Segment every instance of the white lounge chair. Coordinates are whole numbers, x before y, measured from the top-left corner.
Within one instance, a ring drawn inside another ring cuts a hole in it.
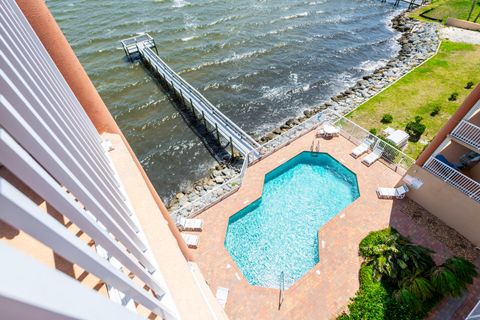
[[[351,155],[355,158],[357,158],[363,154],[368,151],[369,148],[372,141],[366,140],[352,150]]]
[[[403,185],[397,188],[385,188],[379,187],[376,192],[377,192],[377,196],[381,199],[392,199],[394,198],[399,199],[403,199],[408,191],[409,191],[409,188],[405,185]]]
[[[191,219],[180,217],[177,220],[176,224],[178,229],[182,231],[202,231],[203,224],[203,220],[201,219]]]
[[[199,236],[191,234],[188,234],[182,233],[182,236],[185,242],[189,248],[196,249],[198,246],[199,240]]]
[[[220,304],[224,309],[227,301],[229,290],[228,288],[220,287],[218,287],[216,293],[216,298],[219,304]]]
[[[366,156],[361,162],[367,166],[370,166],[382,156],[384,149],[383,147],[379,146],[377,146],[373,151],[373,152]]]

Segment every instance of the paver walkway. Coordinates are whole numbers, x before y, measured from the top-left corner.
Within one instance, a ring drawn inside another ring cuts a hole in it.
[[[310,149],[315,132],[311,132],[247,169],[243,184],[237,192],[204,212],[198,217],[204,220],[204,228],[200,234],[200,242],[198,250],[192,250],[194,257],[211,289],[214,293],[219,285],[230,289],[226,310],[231,319],[331,319],[342,312],[358,288],[358,273],[361,261],[358,255],[358,244],[369,232],[392,226],[415,242],[431,248],[438,253],[436,259],[442,260],[451,255],[449,250],[441,243],[429,235],[425,229],[415,223],[406,215],[402,213],[402,201],[378,200],[375,191],[378,186],[394,186],[402,177],[378,161],[368,168],[361,163],[361,158],[355,159],[348,154],[356,146],[343,137],[337,137],[330,140],[319,139],[321,152],[327,152],[351,170],[357,175],[360,193],[359,198],[320,229],[319,234],[319,250],[320,262],[285,292],[284,304],[278,310],[279,290],[250,286],[224,247],[224,241],[229,217],[261,196],[264,174],[303,151]]]

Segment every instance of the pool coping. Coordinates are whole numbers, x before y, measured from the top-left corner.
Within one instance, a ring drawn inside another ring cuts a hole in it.
[[[313,266],[304,272],[291,286],[284,290],[287,293],[304,279],[307,274],[318,268],[321,262],[321,240],[320,236],[322,229],[326,227],[331,221],[341,215],[340,220],[345,216],[344,210],[345,211],[361,197],[360,187],[358,181],[357,174],[346,165],[339,161],[334,156],[327,152],[305,150],[301,150],[284,161],[274,168],[269,171],[265,172],[261,181],[260,188],[261,191],[260,196],[244,206],[239,211],[235,212],[228,216],[226,229],[224,239],[224,246],[235,266],[240,273],[240,275],[248,284],[250,286],[258,288],[266,289],[279,290],[273,288],[257,285],[250,284],[248,280],[234,258],[227,249],[225,244],[229,226],[230,224],[230,219],[263,197],[263,192],[266,176],[287,162],[299,156],[303,153],[309,153],[324,154],[328,156],[355,176],[355,185],[359,195],[344,208],[336,213],[324,224],[317,230],[317,235],[318,245],[317,249],[319,256],[319,261]]]

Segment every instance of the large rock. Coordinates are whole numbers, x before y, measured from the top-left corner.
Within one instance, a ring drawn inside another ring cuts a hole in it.
[[[212,177],[214,177],[214,178],[222,175],[222,172],[218,170],[214,170],[213,172],[212,170]]]
[[[177,193],[175,197],[176,197],[176,199],[180,200],[181,199],[186,196],[185,195],[185,194],[181,192],[180,192],[178,193]]]

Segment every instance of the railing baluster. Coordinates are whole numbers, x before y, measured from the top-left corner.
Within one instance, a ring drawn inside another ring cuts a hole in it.
[[[468,196],[473,199],[480,202],[480,199],[476,195],[480,193],[480,183],[479,183],[458,171],[448,166],[435,158],[430,158],[423,167],[428,171],[433,174],[437,176],[450,185]]]

